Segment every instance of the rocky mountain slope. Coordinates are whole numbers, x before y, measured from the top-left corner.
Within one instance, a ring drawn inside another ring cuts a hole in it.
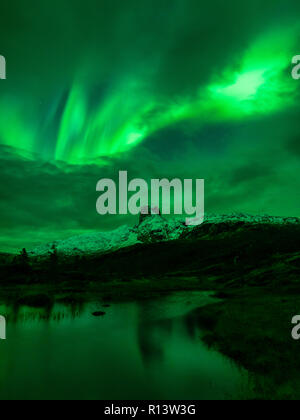
[[[182,220],[167,220],[157,213],[153,215],[141,215],[139,223],[135,227],[123,226],[113,231],[107,232],[97,232],[90,234],[77,236],[64,240],[60,240],[40,246],[28,252],[30,257],[47,257],[55,248],[58,253],[66,256],[83,255],[89,255],[105,253],[127,247],[139,243],[149,243],[160,242],[178,239],[184,231],[189,230]]]
[[[166,277],[180,280],[184,283],[186,278],[194,278],[196,283],[204,287],[243,287],[243,285],[296,285],[300,284],[300,224],[298,220],[275,218],[229,217],[218,217],[217,224],[210,219],[202,225],[190,230],[184,230],[177,240],[138,244],[118,250],[108,254],[92,257],[88,264],[92,267],[91,276],[101,279],[121,278],[125,280],[135,278],[148,278],[161,279]]]
[[[195,239],[228,235],[239,229],[252,229],[264,225],[272,226],[287,225],[300,225],[300,219],[296,218],[285,218],[265,216],[254,216],[243,214],[221,215],[207,215],[203,224],[195,227],[190,227],[186,226],[184,220],[176,219],[166,219],[159,214],[149,215],[140,215],[139,223],[133,227],[123,226],[111,232],[97,232],[90,234],[77,236],[64,240],[60,240],[39,246],[29,252],[29,257],[47,257],[55,248],[59,254],[66,256],[87,255],[101,254],[111,252],[137,244],[147,244],[172,241],[179,239]]]

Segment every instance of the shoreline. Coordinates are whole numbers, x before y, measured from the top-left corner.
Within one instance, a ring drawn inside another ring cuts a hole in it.
[[[28,284],[1,285],[0,292],[0,303],[15,304],[19,302],[26,301],[27,297],[37,296],[41,298],[41,308],[48,297],[48,302],[82,303],[88,303],[92,301],[102,301],[115,303],[127,301],[142,300],[148,300],[163,295],[167,295],[174,292],[205,291],[211,291],[211,288],[199,284],[199,280],[194,277],[177,277],[167,277],[154,280],[153,278],[136,280],[115,280],[107,283],[97,282],[89,282],[88,284],[81,282],[68,282],[56,284]],[[39,303],[37,298],[37,302],[34,306],[38,307]]]

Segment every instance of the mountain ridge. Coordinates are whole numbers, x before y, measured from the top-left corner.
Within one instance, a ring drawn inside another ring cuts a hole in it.
[[[264,215],[258,216],[240,213],[232,213],[234,214],[223,215],[209,214],[205,216],[204,223],[198,226],[186,226],[184,219],[170,219],[168,220],[159,214],[140,215],[139,223],[133,227],[125,225],[108,232],[97,232],[90,234],[76,236],[63,240],[59,240],[38,246],[28,252],[29,257],[33,258],[38,257],[46,257],[50,255],[54,249],[60,254],[66,256],[77,256],[106,254],[112,252],[138,244],[147,244],[165,242],[181,239],[192,239],[226,235],[241,228],[248,228],[265,225],[271,226],[276,225],[300,225],[300,219],[295,217],[280,217]]]

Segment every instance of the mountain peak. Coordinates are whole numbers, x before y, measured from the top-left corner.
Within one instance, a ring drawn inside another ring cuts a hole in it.
[[[153,217],[157,217],[157,216],[163,219],[159,208],[157,207],[155,207],[151,208],[150,206],[146,206],[142,208],[141,211],[139,218],[139,225],[140,225],[147,219],[153,219]]]

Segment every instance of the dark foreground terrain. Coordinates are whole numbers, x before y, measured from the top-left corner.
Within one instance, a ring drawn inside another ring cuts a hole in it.
[[[255,396],[259,395],[263,399],[300,399],[300,342],[291,339],[292,318],[300,313],[300,226],[296,224],[271,225],[267,224],[254,225],[241,223],[225,224],[216,226],[202,226],[172,242],[140,244],[105,255],[65,258],[53,252],[47,260],[29,260],[26,253],[14,258],[6,255],[1,258],[1,285],[0,300],[17,305],[40,306],[50,306],[56,301],[72,304],[80,301],[99,300],[104,304],[114,301],[150,298],[154,296],[181,290],[213,290],[222,301],[197,310],[197,322],[204,330],[204,339],[208,346],[215,347],[255,375]]]

